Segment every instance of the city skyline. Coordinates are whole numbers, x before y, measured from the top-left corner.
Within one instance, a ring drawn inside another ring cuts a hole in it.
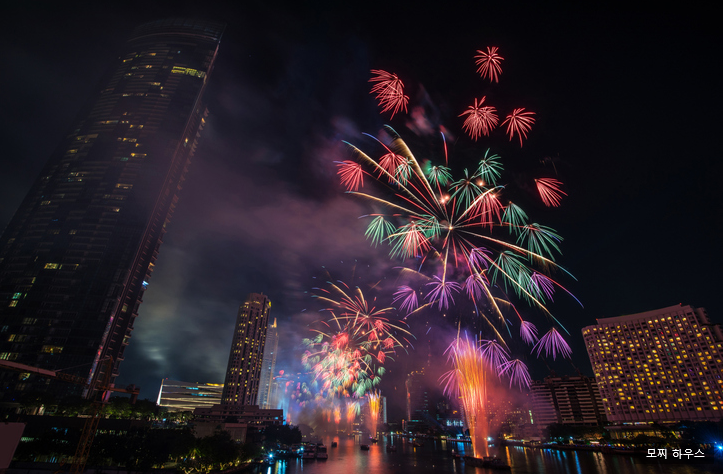
[[[363,132],[375,134],[383,123],[368,88],[369,69],[389,68],[422,85],[431,98],[430,106],[463,141],[456,116],[464,109],[474,77],[471,53],[486,46],[499,45],[509,64],[500,81],[516,80],[516,93],[534,106],[540,120],[520,153],[558,158],[557,166],[566,176],[569,196],[560,210],[536,213],[564,236],[560,263],[579,279],[571,287],[586,309],[562,302],[554,307],[572,334],[576,365],[590,374],[580,328],[600,319],[681,303],[707,308],[714,322],[721,322],[721,273],[707,264],[701,253],[713,252],[713,262],[721,262],[720,133],[714,126],[718,119],[707,120],[706,94],[718,93],[719,85],[706,75],[707,32],[700,13],[677,17],[673,11],[656,11],[652,18],[633,11],[624,19],[617,10],[560,12],[561,18],[538,11],[512,13],[504,8],[474,8],[468,16],[486,13],[488,28],[474,32],[442,21],[458,15],[446,12],[433,21],[432,12],[421,9],[402,16],[410,32],[397,43],[378,35],[383,21],[363,12],[347,34],[337,23],[350,12],[339,7],[306,27],[310,14],[288,11],[280,16],[288,31],[260,34],[271,12],[260,5],[253,7],[260,20],[255,28],[244,15],[184,6],[177,11],[150,9],[149,19],[193,13],[208,18],[230,18],[215,74],[208,123],[143,305],[121,373],[123,382],[142,385],[144,397],[153,398],[161,379],[216,381],[223,372],[239,293],[263,290],[274,302],[280,330],[280,348],[289,348],[297,332],[315,318],[305,315],[308,294],[325,266],[343,276],[357,262],[378,278],[391,275],[385,252],[369,247],[357,218],[366,210],[344,195],[337,183],[333,161],[345,159],[341,139],[358,141]],[[3,159],[13,183],[7,185],[0,227],[6,224],[52,148],[59,140],[48,139],[45,151],[38,144],[23,151],[29,160]],[[103,65],[82,65],[83,51],[65,70],[43,55],[43,48],[31,41],[26,49],[17,47],[10,52],[29,64],[11,86],[21,96],[32,71],[48,67],[62,72],[55,86],[70,96],[83,92],[71,86],[75,67],[90,67],[98,76]],[[39,117],[44,110],[63,111],[41,122],[60,137],[69,126],[67,103],[41,93],[35,109],[17,115]],[[682,76],[667,69],[666,58],[677,53],[689,53],[691,73]],[[684,121],[672,120],[667,103],[673,91],[684,90]],[[58,33],[58,44],[86,45],[85,37],[59,34],[46,17],[47,32],[36,32],[37,38]],[[118,25],[109,31],[120,34],[143,22],[136,16],[117,9]],[[192,343],[192,352],[208,354],[205,364],[179,352],[178,340],[191,341],[202,330],[206,337]],[[618,37],[604,36],[604,27],[593,21],[594,12],[615,25]],[[101,35],[100,14],[86,13],[85,21],[99,21],[88,34]],[[513,157],[516,151],[504,139],[490,145]],[[111,33],[99,48],[118,53]],[[297,354],[287,350],[276,364],[291,364]],[[11,128],[4,135],[19,150],[18,132]],[[406,369],[391,365],[387,378],[402,377]],[[433,31],[441,27],[441,34],[425,40],[422,30]],[[457,96],[444,88],[461,83]],[[542,27],[541,12],[553,31]],[[638,26],[647,17],[644,33]]]

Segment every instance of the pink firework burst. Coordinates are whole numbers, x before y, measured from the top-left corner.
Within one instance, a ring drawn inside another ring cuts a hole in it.
[[[499,47],[487,47],[487,52],[485,52],[478,50],[475,58],[478,68],[477,72],[484,78],[488,77],[492,81],[498,82],[498,75],[502,73],[501,63],[504,58],[497,53]]]
[[[560,334],[555,328],[551,328],[545,335],[543,335],[533,348],[534,352],[537,348],[537,355],[540,356],[541,352],[545,351],[546,356],[552,355],[554,361],[559,354],[570,359],[572,352],[570,347]]]
[[[494,340],[481,340],[481,354],[486,361],[497,371],[507,363],[509,355],[505,348],[496,341]]]
[[[403,94],[404,85],[397,75],[383,70],[371,70],[371,73],[375,75],[368,81],[374,83],[370,93],[375,94],[383,113],[385,112],[392,111],[391,118],[401,110],[407,111],[407,105],[409,97]]]
[[[555,290],[552,280],[546,276],[542,274],[534,271],[530,278],[530,290],[536,297],[540,297],[544,295],[552,301]]]
[[[507,375],[510,380],[510,389],[514,384],[518,385],[519,389],[529,388],[531,383],[531,379],[526,365],[520,359],[515,359],[504,363],[500,368],[498,376]]]
[[[363,186],[363,175],[364,173],[361,164],[353,161],[347,160],[343,162],[336,162],[339,168],[337,173],[340,177],[342,185],[346,187],[348,191],[356,191],[359,187]]]
[[[467,109],[466,111],[459,115],[461,117],[467,114],[463,127],[464,131],[470,135],[473,140],[477,140],[481,135],[488,136],[490,131],[496,127],[499,120],[496,109],[491,106],[481,106],[485,100],[484,96],[478,104],[478,99],[474,99],[474,104]]]
[[[485,282],[480,274],[473,273],[466,278],[464,285],[466,291],[470,299],[474,300],[478,300],[482,297],[485,285]]]
[[[567,196],[567,194],[561,190],[563,183],[553,178],[540,178],[534,180],[540,196],[544,204],[549,207],[557,207],[561,204],[562,196]]]
[[[507,115],[505,121],[504,119],[503,124],[507,124],[507,128],[506,132],[509,136],[509,140],[513,140],[513,135],[517,134],[519,138],[521,147],[523,138],[527,138],[527,134],[536,120],[531,116],[536,114],[530,111],[526,112],[524,108],[516,108],[511,114]]]
[[[453,292],[460,293],[461,286],[457,282],[445,281],[434,275],[434,281],[425,286],[433,286],[433,289],[425,296],[432,304],[437,300],[439,309],[448,309],[451,302],[454,303]]]
[[[537,340],[537,334],[538,330],[533,323],[527,321],[521,320],[520,333],[521,337],[526,343],[530,344],[534,344]]]
[[[409,314],[415,310],[418,306],[418,300],[416,290],[406,285],[398,287],[398,291],[394,293],[393,304],[401,301],[399,308]]]

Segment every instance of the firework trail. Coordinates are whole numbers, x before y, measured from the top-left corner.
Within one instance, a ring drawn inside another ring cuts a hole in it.
[[[443,375],[444,393],[452,399],[459,399],[471,438],[474,457],[481,457],[489,455],[487,439],[489,429],[487,421],[487,397],[488,377],[494,372],[491,364],[475,342],[470,340],[467,336],[458,337],[451,343],[446,352],[453,369]]]
[[[371,437],[376,438],[377,428],[379,419],[380,411],[380,401],[381,399],[379,391],[375,390],[367,394],[368,402],[367,406],[369,411],[369,428]]]
[[[360,412],[360,404],[358,400],[350,399],[346,399],[346,419],[349,433],[352,433],[353,429],[354,422],[357,416]]]

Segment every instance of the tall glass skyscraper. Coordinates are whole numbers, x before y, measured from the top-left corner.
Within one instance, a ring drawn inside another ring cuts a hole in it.
[[[0,359],[71,373],[91,381],[99,377],[107,365],[100,362],[112,356],[112,381],[118,373],[161,243],[205,121],[206,110],[201,101],[213,67],[223,29],[220,23],[183,19],[168,19],[142,25],[133,32],[116,64],[78,120],[74,128],[53,153],[0,239]],[[1,396],[6,400],[16,399],[21,392],[49,390],[58,395],[78,395],[83,388],[17,373],[0,372]]]
[[[279,408],[272,405],[272,395],[274,384],[274,376],[279,338],[276,317],[272,324],[268,326],[266,340],[264,347],[262,366],[260,378],[258,400],[258,404],[262,409]]]
[[[235,330],[230,351],[222,398],[222,405],[257,405],[257,399],[259,391],[264,349],[267,336],[268,321],[271,304],[267,296],[255,293],[251,293],[240,307],[237,317]]]

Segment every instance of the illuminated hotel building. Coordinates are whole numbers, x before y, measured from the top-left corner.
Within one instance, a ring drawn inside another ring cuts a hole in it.
[[[157,405],[165,407],[170,411],[192,411],[197,408],[210,408],[213,404],[220,404],[223,384],[182,382],[165,379],[162,382],[157,402]]]
[[[141,25],[131,35],[110,71],[69,133],[52,154],[0,238],[0,358],[52,370],[58,370],[92,380],[106,370],[101,361],[113,357],[111,383],[116,378],[165,232],[176,204],[207,113],[202,99],[216,56],[224,25],[199,20],[169,19]],[[4,371],[0,375],[0,397],[7,401],[15,400],[21,391],[49,391],[59,396],[80,394],[82,387]]]
[[[637,314],[596,320],[599,324],[582,328],[583,335],[609,422],[616,423],[698,421],[722,421],[722,341],[721,328],[710,322],[704,309],[678,305]]]
[[[266,295],[253,293],[248,295],[244,304],[240,306],[230,352],[221,404],[228,405],[257,405],[257,398],[259,391],[261,371],[271,303]]]
[[[278,336],[277,322],[275,318],[272,324],[268,326],[261,371],[258,396],[257,400],[260,407],[264,409],[273,408],[277,407],[272,405],[272,394],[274,390],[274,376],[279,337]]]

